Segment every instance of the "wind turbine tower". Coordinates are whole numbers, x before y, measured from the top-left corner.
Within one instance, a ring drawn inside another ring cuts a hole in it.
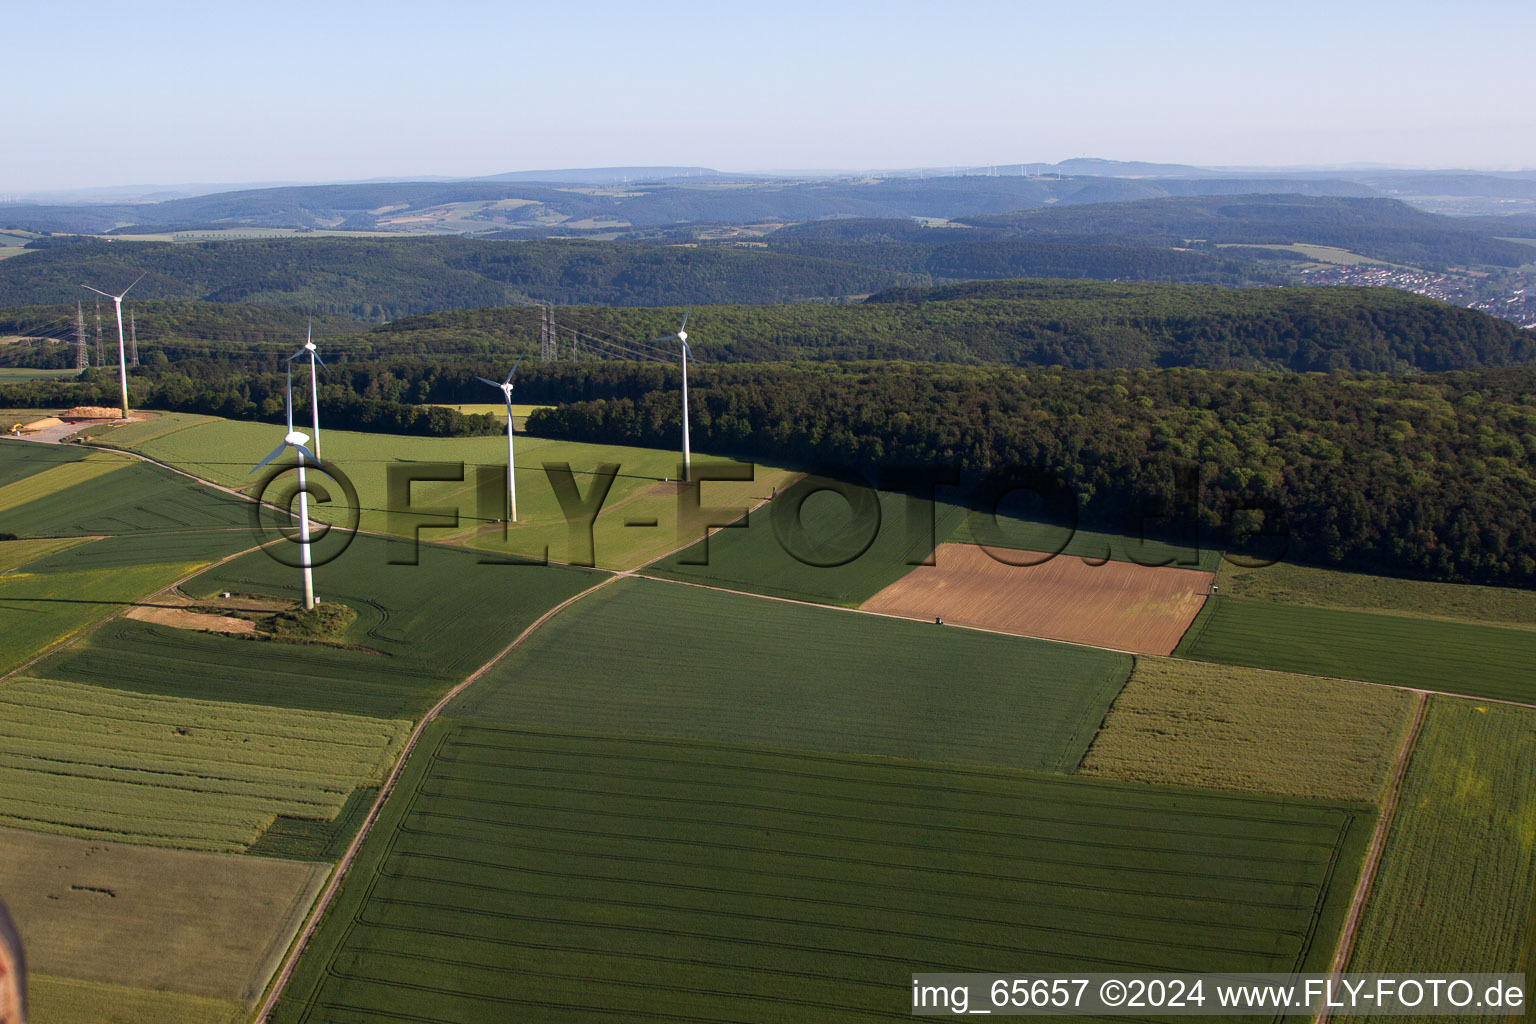
[[[508,522],[517,523],[516,504],[514,452],[514,439],[512,397],[513,386],[511,382],[522,357],[519,357],[503,382],[499,383],[483,377],[476,377],[480,381],[503,392],[507,413],[508,481]]]
[[[688,364],[694,361],[687,341],[686,322],[692,305],[686,307],[679,330],[674,334],[652,339],[652,343],[676,340],[681,345],[682,385],[681,393],[682,421],[683,482],[688,482],[690,475],[690,454],[688,392]]]
[[[266,466],[290,447],[294,449],[298,459],[298,488],[300,531],[300,561],[303,579],[304,604],[305,610],[312,610],[315,604],[311,547],[305,472],[306,459],[317,466],[320,462],[305,446],[310,438],[293,429],[291,366],[291,359],[287,370],[286,393],[286,413],[287,431],[281,443],[249,472],[254,473]]]
[[[115,308],[119,345],[119,368],[120,374],[122,419],[127,420],[129,415],[124,332],[121,314],[123,297],[145,276],[146,272],[142,274],[120,294],[110,295],[88,285],[82,286],[99,295],[113,299]],[[100,336],[98,325],[98,343]]]

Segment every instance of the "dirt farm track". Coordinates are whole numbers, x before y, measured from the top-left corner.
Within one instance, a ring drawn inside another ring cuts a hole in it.
[[[946,543],[937,548],[934,566],[920,566],[864,603],[863,609],[915,617],[942,617],[945,621],[1024,635],[1058,639],[1156,655],[1169,655],[1203,604],[1214,574],[1192,569],[1149,567],[1113,561],[1093,566],[1076,557],[1059,556],[1029,567],[1004,564],[974,545]],[[1011,552],[1021,560],[1047,557],[1041,553]]]

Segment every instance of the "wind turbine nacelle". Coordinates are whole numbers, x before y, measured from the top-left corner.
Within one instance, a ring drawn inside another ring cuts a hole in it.
[[[299,446],[305,445],[310,441],[309,436],[299,431],[294,431],[287,434],[284,439],[284,444]]]
[[[677,335],[678,339],[685,344],[687,340],[688,335],[686,331],[682,331],[680,330]]]

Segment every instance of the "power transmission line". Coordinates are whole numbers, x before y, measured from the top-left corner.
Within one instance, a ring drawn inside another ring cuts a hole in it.
[[[77,312],[75,329],[76,337],[76,369],[81,372],[89,367],[89,360],[82,304],[77,300]]]

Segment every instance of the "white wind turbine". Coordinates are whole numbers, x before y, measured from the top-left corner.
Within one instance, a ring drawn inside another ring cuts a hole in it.
[[[687,482],[690,475],[690,455],[688,393],[688,364],[694,361],[687,341],[686,322],[691,308],[690,304],[685,310],[679,330],[674,334],[652,339],[652,344],[659,342],[677,340],[681,346],[682,378],[682,422],[683,482]]]
[[[503,394],[507,409],[508,482],[509,488],[509,522],[517,523],[515,485],[513,416],[512,401],[513,386],[511,382],[522,357],[519,356],[503,382],[499,383],[484,377],[476,377],[482,382],[500,390]]]
[[[115,306],[117,330],[119,339],[119,363],[121,394],[122,417],[125,421],[129,418],[124,333],[121,312],[122,299],[148,272],[144,272],[119,295],[111,295],[87,285],[81,286],[103,297],[111,298]]]
[[[303,576],[304,606],[307,611],[315,606],[307,495],[305,487],[305,468],[306,460],[318,466],[319,460],[305,447],[309,439],[305,434],[295,431],[293,424],[291,370],[291,361],[287,371],[286,394],[286,413],[287,431],[281,443],[249,472],[255,473],[278,457],[289,447],[294,449],[298,459],[298,487],[300,530],[300,562]]]
[[[311,384],[311,399],[313,438],[315,458],[318,463],[320,450],[318,414],[318,397],[316,365],[325,366],[323,358],[319,357],[317,349],[312,340],[312,318],[311,316],[304,346],[287,359],[289,364],[307,353],[309,357]],[[290,409],[290,430],[292,429]],[[290,369],[290,388],[291,386],[291,367]]]

